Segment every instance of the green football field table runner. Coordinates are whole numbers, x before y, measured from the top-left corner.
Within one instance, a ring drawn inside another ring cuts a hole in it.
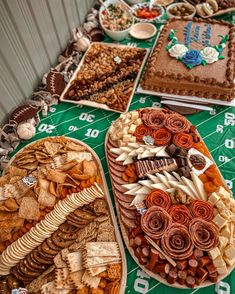
[[[105,156],[105,148],[104,144],[106,134],[112,122],[119,117],[118,113],[67,103],[61,103],[50,107],[48,117],[42,117],[40,113],[41,120],[37,127],[37,131],[33,139],[24,143],[20,144],[16,151],[18,151],[29,143],[48,136],[59,136],[63,135],[80,140],[89,145],[98,155],[102,164],[111,197],[113,198],[110,180],[107,163]],[[235,195],[235,108],[220,106],[213,106],[213,110],[210,112],[203,111],[199,113],[187,116],[191,123],[196,126],[202,138],[210,151],[228,186]],[[195,293],[200,294],[235,294],[235,270],[226,278],[222,281],[212,286],[200,289],[196,289],[182,290],[166,286],[150,277],[140,268],[137,265],[130,255],[127,249],[125,249],[127,262],[127,281],[125,293],[147,293],[151,294],[156,293],[162,294],[179,293],[191,294]],[[146,95],[135,94],[132,100],[129,111],[144,107],[163,107],[157,97]],[[151,49],[155,41],[155,38],[145,41],[139,41],[129,37],[120,43],[122,44],[136,46]],[[228,14],[225,16],[217,17],[217,19],[222,19],[235,23],[235,14]],[[105,42],[112,42],[110,38],[105,37]],[[155,24],[159,28],[160,24]]]

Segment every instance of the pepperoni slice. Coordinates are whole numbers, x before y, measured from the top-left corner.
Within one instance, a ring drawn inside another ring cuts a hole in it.
[[[151,129],[143,124],[142,124],[138,126],[137,126],[135,130],[134,135],[136,137],[137,141],[143,141],[143,137],[149,135],[151,135]]]
[[[150,207],[155,206],[160,207],[166,210],[167,210],[170,208],[171,204],[171,200],[167,193],[166,194],[163,190],[157,189],[155,190],[154,190],[147,195],[145,200],[147,207]]]
[[[188,229],[184,226],[180,224],[174,223],[173,223],[171,227],[165,232],[161,239],[161,244],[162,248],[167,255],[174,259],[181,260],[187,259],[188,258],[192,255],[193,251],[193,244],[190,237]]]
[[[141,217],[141,227],[144,232],[149,236],[154,239],[156,239],[161,238],[168,228],[172,221],[170,216],[165,210],[160,207],[155,206],[151,206]]]
[[[164,123],[165,127],[173,133],[175,134],[184,132],[188,132],[190,128],[190,124],[188,120],[184,117],[179,114],[175,113],[171,113],[166,116]]]
[[[191,135],[183,133],[178,133],[180,134],[175,134],[173,137],[173,142],[175,145],[184,149],[190,149],[192,147],[193,143],[193,137]]]
[[[188,207],[190,212],[193,217],[199,217],[207,221],[212,221],[214,217],[214,210],[212,206],[208,203],[202,200],[193,200]]]
[[[166,145],[170,142],[171,138],[171,134],[170,131],[169,131],[165,128],[161,128],[157,130],[153,130],[152,137],[154,140],[155,145],[160,146]]]
[[[215,224],[211,223],[213,222],[208,222],[200,218],[196,218],[192,220],[191,220],[189,224],[189,232],[192,240],[196,248],[197,248],[204,251],[209,251],[217,246],[219,241],[218,237],[219,235],[219,231]]]
[[[177,205],[172,205],[168,211],[168,212],[172,218],[172,221],[186,226],[187,227],[191,219],[191,217],[190,213],[188,209],[185,205],[181,204]]]
[[[141,112],[141,116],[143,123],[147,126],[148,126],[153,129],[158,129],[164,127],[164,123],[166,115],[160,110],[152,109],[152,110]]]

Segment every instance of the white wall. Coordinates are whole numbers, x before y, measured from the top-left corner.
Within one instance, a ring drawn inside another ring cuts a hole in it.
[[[44,73],[48,71],[56,62],[59,53],[65,48],[66,44],[71,37],[71,30],[83,22],[87,13],[92,6],[94,0],[0,0],[0,122],[3,120],[4,116],[25,99],[29,97],[41,79]]]

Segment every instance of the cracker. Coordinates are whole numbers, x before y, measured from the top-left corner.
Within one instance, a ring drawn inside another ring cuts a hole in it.
[[[94,277],[89,274],[87,270],[86,270],[83,275],[82,277],[82,281],[83,283],[91,288],[97,288],[101,279],[102,278],[96,277],[94,275]]]
[[[89,161],[85,159],[82,163],[83,167],[83,173],[84,175],[88,175],[90,177],[97,176],[98,171],[96,163],[93,160]]]
[[[8,183],[10,179],[10,175],[8,174],[5,175],[0,177],[0,187],[1,187]]]
[[[67,284],[67,280],[69,273],[69,272],[68,268],[62,268],[60,269],[56,269],[55,272],[55,285],[57,289],[61,289],[70,288],[72,287],[66,287],[68,286]]]
[[[71,253],[70,252],[67,256],[67,258],[66,260],[69,267],[70,273],[79,271],[83,269],[82,258],[82,250],[79,250],[79,251]]]
[[[8,210],[9,211],[17,211],[19,207],[19,206],[14,198],[9,198],[5,200],[3,204]]]
[[[108,279],[112,281],[119,280],[121,279],[121,272],[122,266],[121,268],[121,263],[117,263],[115,264],[110,264],[108,267],[107,273],[108,275]]]
[[[71,291],[67,289],[56,289],[54,281],[52,281],[42,286],[41,291],[42,294],[67,294]]]
[[[38,200],[39,203],[44,206],[49,207],[54,207],[54,206],[56,202],[56,197],[50,193],[51,192],[45,190],[41,188],[40,189],[38,195],[39,195]]]
[[[100,242],[112,242],[116,240],[116,239],[114,231],[103,231],[98,234],[97,235],[97,240],[95,241]]]
[[[47,175],[47,179],[54,182],[61,184],[65,183],[66,177],[67,177],[66,173],[55,170],[51,170],[53,169],[49,170],[48,174]]]
[[[57,268],[59,269],[67,267],[67,264],[66,263],[62,258],[60,251],[54,258],[54,263],[56,267]]]
[[[7,173],[9,173],[10,177],[11,178],[15,176],[18,176],[23,177],[27,175],[27,170],[19,168],[15,166],[10,165],[8,169],[7,168]]]
[[[86,255],[87,257],[91,257],[96,256],[96,257],[100,256],[104,257],[105,256],[120,256],[117,242],[90,242],[86,244]]]
[[[84,273],[84,270],[79,270],[81,271],[72,272],[74,273],[69,273],[68,278],[69,281],[74,284],[76,289],[78,290],[83,288],[84,287],[86,286],[82,283],[82,277]]]
[[[94,267],[107,265],[111,263],[116,263],[120,262],[120,257],[109,256],[106,256],[102,257],[89,257],[85,258],[85,260],[84,264],[85,268],[90,268]]]
[[[86,149],[86,147],[84,146],[79,145],[73,142],[70,141],[66,143],[65,148],[66,150],[77,151],[79,152],[87,150]]]
[[[107,266],[99,266],[101,267],[96,267],[87,269],[90,275],[92,276],[96,276],[101,273],[105,271],[107,268]]]
[[[56,143],[46,141],[44,142],[45,150],[48,154],[53,156],[57,154],[57,153],[63,146],[62,144]]]
[[[54,277],[54,266],[51,266],[38,277],[31,282],[31,283],[27,285],[27,289],[29,293],[40,293],[40,290],[42,286],[52,281],[53,281]]]
[[[37,201],[34,198],[30,197],[24,197],[22,200],[22,201],[19,208],[19,217],[21,217],[25,219],[37,220],[40,218],[40,214],[39,205]]]

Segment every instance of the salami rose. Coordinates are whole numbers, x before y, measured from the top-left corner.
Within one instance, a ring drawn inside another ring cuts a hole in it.
[[[170,216],[165,210],[160,207],[152,206],[141,216],[141,227],[144,232],[150,237],[154,239],[157,239],[162,237],[162,236],[168,228],[172,221]]]
[[[151,129],[143,124],[142,124],[138,126],[137,126],[135,130],[134,135],[136,137],[137,141],[143,141],[143,137],[151,134]]]
[[[190,128],[190,124],[187,119],[179,114],[175,113],[172,113],[167,115],[164,123],[165,127],[173,133],[175,134],[184,132],[188,132]]]
[[[166,145],[170,142],[171,138],[171,134],[170,131],[169,131],[165,128],[159,128],[161,129],[154,130],[152,134],[152,137],[154,140],[155,145],[160,146]]]
[[[177,205],[172,205],[168,211],[168,212],[172,218],[172,221],[186,226],[187,227],[191,218],[191,217],[190,213],[188,209],[185,205],[181,204]]]
[[[189,258],[192,255],[193,251],[193,244],[190,238],[190,236],[187,227],[184,226],[180,224],[174,223],[164,234],[161,239],[161,244],[162,248],[167,255],[174,259],[181,260]]]
[[[155,206],[160,207],[166,210],[168,210],[171,204],[171,200],[167,193],[166,194],[163,190],[157,189],[155,190],[154,190],[148,194],[145,201],[148,208],[149,207]]]
[[[208,203],[202,200],[193,200],[188,207],[190,212],[193,217],[199,217],[207,221],[212,221],[212,220],[214,217],[214,210],[212,206]]]
[[[157,110],[153,109],[146,112],[141,113],[142,115],[142,120],[145,125],[148,126],[153,129],[158,129],[163,127],[164,125],[165,115],[161,110]]]
[[[184,149],[190,149],[192,147],[193,143],[193,139],[191,135],[183,133],[180,133],[173,136],[173,142],[175,145]]]
[[[215,224],[211,222],[208,222],[200,218],[196,218],[192,220],[191,220],[189,224],[189,232],[192,240],[196,248],[197,248],[204,251],[209,251],[214,248],[218,245],[218,239],[219,231]]]

